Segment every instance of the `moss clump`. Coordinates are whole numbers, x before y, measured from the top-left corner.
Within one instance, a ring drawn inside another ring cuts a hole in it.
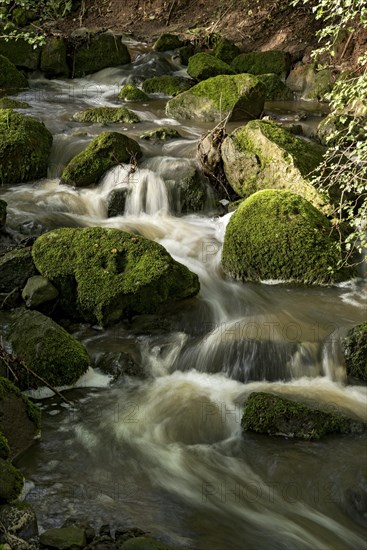
[[[51,384],[55,386],[74,384],[78,379],[88,368],[90,361],[89,357],[83,345],[71,336],[51,319],[36,311],[23,310],[15,319],[10,328],[10,340],[16,355],[32,370]],[[40,385],[39,380],[36,385]]]
[[[134,313],[153,313],[160,305],[195,295],[199,290],[198,278],[184,266],[174,260],[162,246],[145,238],[115,229],[105,229],[96,227],[83,229],[61,229],[49,232],[39,237],[33,247],[33,257],[38,270],[52,282],[60,292],[61,304],[68,313],[80,316],[89,321],[97,321],[104,326],[115,322]]]
[[[147,101],[149,99],[147,95],[141,90],[132,84],[127,84],[123,86],[118,95],[118,97],[124,101],[128,101],[137,102]]]
[[[13,501],[19,496],[23,487],[23,477],[21,473],[9,462],[5,461],[4,459],[0,458],[0,504]]]
[[[87,186],[98,183],[103,174],[111,168],[121,163],[128,163],[134,158],[140,158],[142,154],[138,143],[124,134],[116,132],[102,132],[79,154],[72,159],[63,171],[61,178],[63,183],[76,186]]]
[[[16,66],[8,59],[2,55],[0,55],[0,89],[12,90],[28,88],[29,86],[28,82],[26,78],[21,72],[17,70]]]
[[[14,64],[17,68],[29,70],[35,70],[39,67],[39,63],[41,48],[34,48],[32,44],[21,38],[5,40],[3,37],[0,41],[0,55],[5,57]],[[28,88],[28,85],[24,86]]]
[[[209,122],[223,119],[227,115],[231,113],[230,120],[246,120],[258,117],[261,113],[264,105],[265,97],[265,87],[255,76],[245,75],[222,75],[210,78],[197,84],[189,90],[170,100],[167,104],[166,111],[169,116],[186,119],[196,119]]]
[[[47,77],[52,77],[61,76],[68,77],[70,72],[67,62],[67,46],[66,41],[62,38],[52,37],[46,40],[48,41],[42,48],[40,63],[40,68],[42,72],[44,72]]]
[[[142,139],[156,141],[167,141],[171,139],[176,139],[181,137],[180,133],[175,129],[171,127],[160,127],[153,130],[148,130],[139,137]]]
[[[12,98],[4,97],[0,99],[0,108],[3,109],[26,109],[30,107],[30,105],[26,102],[17,100]]]
[[[140,118],[132,111],[123,107],[98,107],[94,108],[90,108],[84,111],[78,112],[74,114],[73,119],[80,122],[103,123],[126,123],[131,124],[140,122]]]
[[[266,93],[266,101],[290,101],[294,99],[293,92],[286,86],[278,75],[274,74],[262,74],[258,75],[258,79],[265,85]]]
[[[153,47],[154,50],[160,52],[168,51],[180,48],[180,47],[184,46],[184,42],[180,39],[178,35],[166,33],[163,33],[157,40],[154,44]]]
[[[243,202],[232,216],[228,224],[225,235],[222,258],[222,264],[226,273],[235,278],[245,281],[282,280],[308,284],[328,284],[349,278],[354,274],[351,270],[338,271],[338,262],[342,259],[337,232],[332,230],[331,222],[309,202],[302,197],[291,192],[279,190],[264,190],[256,193]]]
[[[25,410],[27,415],[29,419],[34,425],[34,429],[36,433],[40,431],[41,425],[41,412],[39,408],[33,403],[21,392],[19,388],[15,386],[12,382],[6,378],[0,376],[0,401],[10,396],[15,396],[20,399],[21,399],[24,404]]]
[[[232,62],[234,58],[240,55],[240,50],[234,43],[229,40],[225,38],[220,38],[216,43],[213,49],[213,55],[228,64]]]
[[[52,136],[44,124],[33,118],[16,112],[10,109],[0,109],[0,184],[10,184],[27,182],[41,178],[47,175],[48,160],[52,143]]]
[[[220,75],[231,75],[235,74],[234,70],[226,63],[214,56],[210,55],[206,53],[198,53],[191,57],[190,57],[187,70],[189,75],[196,80],[200,81],[203,80]]]
[[[350,329],[346,337],[343,341],[343,345],[345,356],[346,369],[348,375],[367,382],[367,323],[364,323]]]
[[[248,73],[256,75],[272,73],[276,74],[281,77],[286,77],[289,72],[291,64],[291,58],[290,53],[272,50],[271,51],[244,53],[239,55],[232,61],[231,65],[236,73]]]
[[[9,457],[10,451],[9,445],[7,440],[3,433],[1,431],[0,434],[0,458],[5,460]]]
[[[187,78],[167,75],[158,76],[146,79],[142,85],[144,92],[149,93],[158,93],[163,94],[167,96],[176,96],[181,93],[192,88],[193,82]]]
[[[246,431],[252,431],[264,434],[296,438],[305,440],[318,439],[327,434],[336,433],[344,434],[353,433],[364,433],[367,426],[360,421],[352,419],[341,413],[331,413],[321,411],[279,396],[261,392],[252,392],[246,403],[241,423],[242,428]]]

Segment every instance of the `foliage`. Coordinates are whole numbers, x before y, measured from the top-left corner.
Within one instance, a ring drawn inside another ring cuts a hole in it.
[[[342,261],[343,264],[350,263],[355,251],[361,252],[367,244],[366,233],[367,193],[367,53],[358,59],[358,66],[353,70],[341,75],[326,98],[330,103],[335,122],[335,129],[328,137],[328,150],[313,182],[325,191],[337,184],[341,191],[341,197],[335,212],[334,224],[340,228],[344,222],[350,222],[354,230],[346,238],[340,237],[345,243],[346,254]],[[318,32],[319,48],[312,53],[316,60],[329,56],[331,64],[335,64],[338,54],[337,47],[342,39],[347,40],[341,56],[342,57],[353,35],[358,29],[367,28],[367,4],[358,0],[316,0],[292,0],[291,5],[310,4],[316,18],[324,23]]]

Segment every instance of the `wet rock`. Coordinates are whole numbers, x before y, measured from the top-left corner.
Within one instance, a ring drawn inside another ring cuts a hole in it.
[[[123,86],[118,95],[118,97],[124,101],[127,101],[140,102],[149,100],[149,97],[140,89],[134,85],[132,84],[127,84]]]
[[[189,89],[193,86],[194,82],[188,78],[176,76],[166,75],[156,76],[149,78],[144,81],[142,85],[144,92],[149,94],[154,93],[158,93],[163,94],[167,96],[176,96],[181,93]]]
[[[28,71],[35,71],[39,66],[41,48],[39,47],[34,48],[33,45],[22,38],[12,38],[9,40],[5,40],[5,38],[0,38],[0,55],[7,58],[19,69],[24,69]]]
[[[11,463],[0,458],[0,504],[8,503],[16,499],[20,494],[23,487],[23,476]]]
[[[95,367],[107,374],[112,375],[115,381],[124,375],[141,378],[145,378],[146,374],[143,367],[135,361],[130,354],[123,352],[109,352],[103,354],[96,359]]]
[[[156,141],[167,141],[171,139],[178,139],[182,137],[178,131],[174,128],[170,127],[160,127],[153,130],[148,130],[139,137],[142,139]]]
[[[26,304],[30,308],[36,308],[41,305],[54,300],[58,297],[58,291],[47,278],[40,276],[33,276],[27,280],[27,282],[22,292],[22,297]]]
[[[208,207],[213,206],[213,201],[210,195],[210,188],[208,179],[197,169],[194,166],[186,167],[186,170],[180,173],[179,177],[175,182],[171,190],[173,201],[173,207],[175,212],[180,214],[192,212],[201,212]]]
[[[232,61],[231,66],[236,73],[249,73],[255,75],[273,73],[283,78],[287,76],[289,72],[291,64],[291,57],[289,53],[275,50],[270,51],[243,53],[239,55]]]
[[[84,530],[86,537],[87,543],[93,542],[92,541],[96,535],[95,529],[94,529],[88,521],[84,519],[76,518],[71,517],[66,520],[62,526],[63,528],[70,527],[76,527],[80,529]]]
[[[236,57],[240,54],[240,50],[234,43],[227,39],[222,37],[218,40],[214,46],[213,51],[213,55],[228,64],[230,64],[234,59]]]
[[[40,70],[45,73],[46,76],[50,78],[59,76],[60,77],[68,77],[70,72],[67,62],[67,44],[65,39],[56,37],[49,37],[42,48],[40,63]]]
[[[22,301],[21,293],[19,288],[14,288],[11,292],[7,293],[0,293],[0,310],[4,311],[8,311],[16,308],[21,306],[23,302]]]
[[[6,222],[7,212],[7,203],[3,200],[0,199],[0,232],[4,227]]]
[[[336,433],[340,434],[359,433],[364,433],[367,426],[360,421],[352,419],[341,413],[331,413],[311,408],[305,405],[280,396],[261,392],[253,392],[249,396],[244,409],[241,425],[244,430],[275,436],[280,436],[307,440],[314,439],[319,439],[327,434]]]
[[[14,90],[28,88],[29,86],[28,81],[25,77],[8,58],[0,54],[0,90]]]
[[[179,37],[179,36],[174,34],[164,33],[157,40],[153,45],[153,49],[158,52],[162,52],[167,51],[174,50],[181,47],[185,44]]]
[[[118,188],[113,190],[108,194],[107,201],[107,218],[118,216],[123,216],[125,209],[126,201],[129,191],[127,188]]]
[[[17,502],[11,505],[4,505],[0,506],[0,521],[2,526],[8,534],[18,538],[24,541],[29,541],[36,538],[38,535],[38,530],[37,519],[34,511],[28,503],[24,502]]]
[[[367,526],[367,478],[363,478],[358,485],[354,487],[347,490],[345,496],[345,504],[347,513],[352,517],[354,521],[358,521],[361,525]]]
[[[7,184],[22,183],[39,179],[47,175],[48,161],[51,149],[52,141],[52,136],[44,124],[34,118],[23,115],[10,109],[0,109],[0,184]]]
[[[72,549],[74,550],[85,547],[87,542],[85,530],[77,527],[71,526],[72,527],[55,528],[47,530],[40,535],[40,542],[41,548],[47,548],[61,550],[68,550]]]
[[[290,101],[294,99],[294,95],[292,91],[287,87],[278,75],[274,74],[263,74],[258,76],[259,80],[265,85],[266,91],[266,95],[265,97],[266,101]]]
[[[199,81],[220,75],[232,75],[236,73],[228,64],[214,56],[206,53],[198,53],[191,57],[190,57],[187,70],[189,75],[195,80]]]
[[[326,93],[330,92],[332,87],[333,79],[330,69],[316,70],[314,65],[303,65],[301,64],[292,69],[286,81],[287,86],[299,96],[304,99],[313,100],[323,100]]]
[[[342,344],[344,352],[346,368],[348,376],[367,382],[367,323],[358,325],[349,330],[345,338],[343,339]]]
[[[22,288],[25,284],[28,278],[34,276],[37,272],[32,258],[31,247],[26,247],[8,252],[1,257],[0,258],[0,292],[9,293],[17,288]]]
[[[144,536],[146,533],[140,529],[138,528],[125,529],[123,528],[118,528],[115,532],[115,539],[116,543],[120,545],[119,548],[125,542],[131,538],[140,537]]]
[[[84,111],[78,112],[73,115],[73,119],[79,122],[84,122],[101,123],[105,124],[110,123],[126,123],[131,124],[140,122],[140,118],[132,111],[123,107],[97,107],[95,108],[90,108]]]

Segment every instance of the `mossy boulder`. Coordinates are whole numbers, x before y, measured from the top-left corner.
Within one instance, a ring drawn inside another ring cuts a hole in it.
[[[327,69],[318,70],[312,63],[307,65],[298,65],[290,72],[286,82],[287,86],[301,98],[311,100],[323,100],[328,92],[330,92],[333,84],[333,78],[331,70]]]
[[[219,121],[229,115],[232,121],[256,118],[260,115],[263,109],[265,98],[265,87],[257,78],[250,75],[221,75],[202,81],[187,91],[168,101],[166,108],[166,112],[168,116],[184,119],[197,120],[208,122]]]
[[[69,77],[70,71],[67,62],[67,43],[65,39],[56,37],[50,37],[43,46],[42,49],[40,61],[40,69],[48,78],[57,77]]]
[[[245,405],[241,425],[244,431],[250,431],[275,436],[280,436],[305,440],[318,439],[328,434],[360,434],[366,431],[367,425],[356,419],[350,418],[343,413],[335,412],[325,412],[283,397],[263,392],[252,392]]]
[[[265,97],[266,101],[290,101],[294,99],[294,95],[292,91],[287,87],[278,75],[269,73],[271,74],[266,74],[258,75],[258,79],[265,85],[266,93]]]
[[[6,56],[0,55],[0,90],[14,90],[28,88],[29,86],[27,78],[26,78]]]
[[[137,235],[115,229],[93,228],[78,229],[60,229],[44,234],[37,239],[33,248],[33,257],[38,270],[45,276],[49,278],[59,291],[61,305],[68,314],[77,315],[91,322],[98,322],[103,326],[111,324],[133,314],[152,313],[161,305],[193,296],[199,291],[199,279],[184,266],[172,259],[163,246]]]
[[[20,494],[22,490],[23,486],[23,476],[11,463],[0,458],[0,505],[15,500]]]
[[[231,41],[226,38],[220,38],[215,44],[213,50],[213,55],[228,64],[229,64],[241,53],[239,48]]]
[[[155,129],[144,132],[139,138],[152,141],[167,141],[171,139],[176,139],[181,138],[180,134],[175,128],[171,127],[160,127]]]
[[[343,346],[345,357],[345,361],[347,373],[350,376],[367,382],[367,323],[363,323],[349,330],[346,336],[343,340]]]
[[[124,107],[94,107],[78,112],[73,115],[73,119],[79,122],[86,122],[107,124],[110,123],[125,123],[132,124],[140,122],[140,118],[132,111]]]
[[[40,536],[40,543],[43,547],[61,550],[67,550],[71,549],[76,550],[85,548],[87,545],[86,530],[75,526],[69,526],[71,527],[54,528],[44,531]]]
[[[41,48],[39,47],[34,48],[32,44],[21,38],[15,39],[9,39],[7,42],[4,38],[0,38],[0,55],[7,58],[19,69],[24,69],[30,71],[36,70],[39,66]]]
[[[9,109],[0,109],[0,184],[9,184],[22,183],[42,178],[47,175],[48,159],[50,154],[52,142],[52,135],[42,122]]]
[[[153,46],[153,49],[158,52],[162,52],[167,51],[174,50],[184,46],[185,42],[180,39],[178,35],[168,33],[164,33],[157,39]]]
[[[137,102],[147,101],[149,98],[146,93],[134,85],[132,84],[127,84],[123,86],[118,95],[118,97],[124,101],[128,101]]]
[[[15,316],[10,328],[9,338],[15,355],[24,362],[24,364],[53,386],[70,385],[74,384],[87,369],[91,362],[84,346],[69,334],[55,322],[38,311],[25,310],[21,309]],[[30,387],[36,387],[42,385],[40,380],[30,375],[29,380]]]
[[[232,61],[231,66],[236,73],[248,73],[256,75],[272,73],[276,74],[282,78],[285,78],[289,72],[291,64],[291,57],[289,53],[275,50],[269,50],[271,51],[257,52],[243,53],[239,55]]]
[[[188,90],[192,87],[194,83],[189,79],[179,76],[163,75],[149,78],[144,81],[142,85],[144,92],[149,94],[154,93],[158,93],[163,94],[167,96],[176,96],[184,91]]]
[[[8,293],[17,288],[23,288],[28,278],[34,276],[36,273],[36,269],[33,262],[31,251],[31,247],[25,247],[27,248],[18,249],[8,252],[0,257],[0,292]]]
[[[7,213],[7,204],[5,200],[0,199],[0,231],[3,229],[6,223]]]
[[[236,130],[223,140],[221,149],[224,171],[230,185],[240,197],[247,197],[258,190],[271,188],[286,189],[303,196],[317,207],[326,209],[330,208],[326,199],[318,193],[311,183],[311,173],[321,162],[325,149],[319,145],[303,139],[292,134],[277,124],[271,121],[254,120]]]
[[[1,98],[0,99],[0,109],[25,109],[30,108],[30,105],[26,102],[17,100],[13,98],[5,97]]]
[[[142,154],[138,143],[124,134],[117,132],[102,132],[79,154],[74,157],[65,168],[62,173],[61,179],[63,183],[79,187],[84,187],[98,183],[103,174],[111,168],[121,163],[129,163],[131,159],[140,158]]]
[[[37,406],[32,403],[15,385],[6,378],[0,377],[0,430],[8,445],[9,450],[8,455],[12,459],[27,449],[39,435],[41,423],[41,413]]]
[[[127,47],[122,41],[121,36],[116,35],[109,31],[102,33],[85,31],[80,29],[72,34],[69,44],[69,48],[71,60],[72,74],[72,78],[81,77],[93,73],[105,68],[128,64],[132,61]]]
[[[236,73],[227,63],[216,57],[206,53],[198,53],[189,58],[187,73],[195,80],[199,81],[220,75],[232,75]]]
[[[222,265],[226,273],[234,278],[247,281],[281,280],[309,284],[328,284],[349,278],[353,275],[353,270],[338,270],[338,263],[341,259],[339,237],[336,230],[332,231],[331,222],[306,199],[289,191],[277,190],[263,190],[257,192],[241,203],[230,219],[225,234],[222,257]]]

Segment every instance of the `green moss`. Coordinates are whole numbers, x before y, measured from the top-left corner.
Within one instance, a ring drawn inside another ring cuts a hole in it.
[[[62,38],[52,37],[47,39],[46,43],[42,48],[40,64],[40,69],[49,77],[63,76],[68,77],[70,72],[67,62],[67,48],[66,41]]]
[[[367,323],[364,323],[352,328],[347,334],[346,338],[343,340],[343,344],[347,374],[355,378],[365,381],[367,381]]]
[[[278,75],[274,74],[262,74],[258,76],[259,80],[265,85],[266,93],[266,101],[290,101],[294,99],[293,92],[286,86]]]
[[[231,65],[236,73],[248,73],[256,75],[272,73],[279,75],[277,76],[285,77],[289,72],[291,61],[290,53],[272,50],[271,51],[244,53],[239,55],[232,61]]]
[[[233,60],[236,57],[240,54],[240,50],[234,43],[229,40],[225,38],[220,38],[216,43],[213,49],[213,54],[218,58],[228,64],[230,64]]]
[[[149,93],[159,93],[163,94],[167,96],[175,96],[191,88],[193,84],[193,82],[186,78],[176,76],[164,75],[146,79],[142,85],[144,92]]]
[[[44,124],[31,117],[25,116],[10,109],[0,109],[0,184],[6,184],[21,183],[39,179],[47,175],[48,160],[52,143],[52,136]]]
[[[300,196],[287,191],[277,190],[263,190],[252,195],[240,205],[229,221],[225,235],[222,258],[222,264],[226,273],[235,278],[245,281],[282,280],[308,284],[328,284],[351,277],[353,274],[352,270],[338,271],[338,263],[341,259],[338,233],[332,230],[331,222],[310,203]]]
[[[104,123],[127,123],[131,124],[140,122],[139,117],[132,111],[123,107],[98,107],[94,108],[90,108],[84,111],[78,112],[74,114],[73,119],[81,122]]]
[[[100,33],[88,34],[87,38],[86,36],[75,37],[71,55],[72,71],[73,78],[80,77],[100,70],[104,68],[127,64],[131,62],[131,58],[126,45],[121,42],[121,37],[114,35],[110,32]]]
[[[2,55],[0,55],[0,89],[12,90],[28,88],[29,86],[28,82],[26,78],[15,66],[11,61]]]
[[[23,310],[15,319],[10,328],[10,340],[16,355],[32,370],[51,384],[55,386],[74,384],[77,380],[88,368],[90,361],[89,357],[83,345],[71,336],[51,319],[36,311]],[[40,385],[39,380],[36,385]]]
[[[10,451],[9,445],[7,440],[3,433],[1,431],[0,434],[0,458],[5,460],[9,457]]]
[[[9,394],[13,394],[18,397],[21,398],[25,406],[26,412],[29,418],[33,423],[37,432],[41,429],[41,412],[39,408],[29,399],[11,382],[6,378],[0,376],[0,399],[2,399]]]
[[[140,158],[142,154],[138,143],[124,134],[116,132],[102,132],[79,154],[73,158],[65,168],[61,178],[63,183],[78,186],[86,186],[98,183],[103,174],[111,168],[121,163],[128,163],[133,158]]]
[[[214,56],[210,55],[206,53],[198,53],[191,57],[190,57],[187,70],[189,75],[196,80],[203,80],[220,75],[233,75],[234,71],[228,64]]]
[[[252,392],[249,397],[244,409],[241,425],[244,430],[276,436],[294,437],[302,440],[319,439],[327,434],[336,433],[344,434],[353,433],[365,433],[367,425],[359,421],[352,419],[341,413],[335,412],[330,413],[315,409],[283,397],[261,392]]]
[[[0,99],[0,108],[7,109],[26,109],[30,107],[30,106],[27,102],[21,101],[12,98],[4,97]]]
[[[138,102],[146,101],[149,99],[147,95],[141,90],[132,84],[127,84],[123,86],[118,95],[119,98],[125,101],[129,101]]]
[[[174,260],[161,245],[139,236],[115,229],[105,229],[96,227],[83,229],[62,229],[49,232],[38,238],[33,248],[33,256],[38,270],[51,281],[59,289],[62,305],[66,311],[78,314],[88,321],[97,321],[102,325],[110,324],[132,313],[148,313],[155,312],[159,305],[194,295],[199,291],[198,278],[185,267]]]
[[[0,38],[0,55],[7,58],[18,68],[29,70],[35,70],[39,67],[39,63],[41,48],[38,47],[34,48],[32,44],[21,38],[5,40],[4,38]]]
[[[160,127],[153,130],[148,130],[140,136],[141,139],[157,141],[166,141],[170,139],[176,139],[181,137],[180,133],[174,128],[170,127]]]
[[[23,476],[13,465],[6,461],[0,458],[0,504],[13,501],[19,496],[23,487]]]
[[[160,36],[154,44],[153,47],[154,50],[160,52],[168,51],[176,49],[181,47],[185,44],[179,37],[178,35],[166,33]]]

